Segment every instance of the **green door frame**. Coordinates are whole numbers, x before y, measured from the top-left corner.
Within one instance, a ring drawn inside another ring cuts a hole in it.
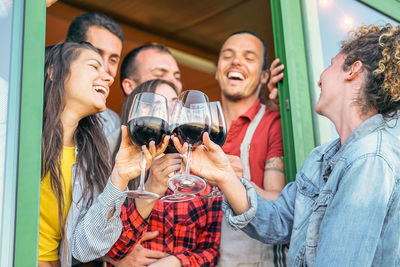
[[[298,170],[310,152],[316,146],[329,140],[329,122],[326,118],[316,115],[313,109],[319,90],[315,87],[318,76],[317,70],[312,68],[322,68],[322,54],[320,41],[314,39],[319,35],[318,19],[316,3],[305,0],[270,0],[273,31],[274,36],[275,54],[285,66],[283,82],[278,85],[279,93],[285,160],[287,182],[293,181]],[[371,7],[396,20],[400,21],[400,0],[359,0]]]
[[[285,161],[286,177],[287,182],[293,181],[298,170],[310,152],[315,146],[315,141],[313,129],[312,110],[310,98],[307,61],[300,0],[270,0],[271,6],[271,12],[273,27],[275,54],[285,66],[284,77],[283,81],[279,85],[279,95],[281,114]]]
[[[22,36],[22,46],[17,47],[22,50],[14,52],[20,54],[19,60],[11,64],[20,64],[21,73],[14,73],[13,79],[20,79],[21,83],[20,98],[20,106],[16,114],[19,114],[19,131],[17,175],[17,180],[15,230],[14,266],[37,266],[38,258],[39,201],[40,199],[41,153],[42,115],[43,103],[43,84],[46,8],[45,0],[34,1],[14,0],[16,10],[21,16],[13,19],[21,19],[22,27],[20,30],[12,33]],[[16,86],[15,90],[19,90]]]
[[[371,7],[388,16],[398,21],[400,21],[400,0],[384,0],[386,1],[378,0],[359,0],[363,3]]]

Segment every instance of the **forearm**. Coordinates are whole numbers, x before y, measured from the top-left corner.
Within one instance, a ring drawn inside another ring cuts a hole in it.
[[[192,251],[188,251],[180,253],[174,255],[180,262],[180,266],[184,267],[201,266],[214,266],[216,265],[218,261],[219,253],[218,248],[209,248],[207,249],[198,250]]]
[[[221,190],[224,194],[227,201],[230,205],[236,214],[241,214],[248,210],[250,206],[249,205],[247,197],[247,193],[246,189],[240,181],[240,180],[236,178],[234,174],[232,174],[230,179],[229,179],[225,182],[218,185]]]
[[[261,196],[262,199],[267,200],[276,200],[278,197],[281,191],[282,190],[273,189],[269,190],[267,189],[263,189],[258,186],[254,183],[252,181],[252,184],[257,193]]]
[[[282,155],[281,157],[275,157],[268,159],[265,163],[263,181],[263,185],[264,186],[260,187],[253,183],[252,184],[258,194],[265,200],[276,200],[286,184],[285,174],[285,170],[284,163]]]
[[[182,266],[181,263],[178,258],[172,255],[163,258],[147,266],[152,267],[178,267]]]
[[[109,181],[106,186],[102,194],[100,194],[86,213],[76,224],[72,237],[72,255],[78,260],[84,262],[90,261],[105,255],[119,237],[122,229],[122,223],[120,217],[121,207],[125,199],[124,193],[119,190]],[[77,212],[84,212],[78,203],[78,208]]]
[[[148,217],[150,215],[157,200],[158,199],[140,199],[136,198],[135,201],[136,209],[139,213],[144,219]],[[162,185],[158,183],[149,177],[145,185],[147,191],[155,193],[159,195],[160,196],[164,195],[168,188],[166,185]],[[148,175],[151,175],[151,171],[150,174]]]

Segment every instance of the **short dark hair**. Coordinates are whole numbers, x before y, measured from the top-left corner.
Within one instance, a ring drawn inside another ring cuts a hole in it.
[[[69,29],[67,34],[66,41],[75,42],[82,42],[87,40],[87,33],[88,29],[92,26],[96,26],[107,30],[114,34],[123,42],[123,38],[124,39],[122,30],[120,26],[116,21],[109,17],[103,14],[97,13],[85,13],[75,18],[70,25]]]
[[[262,70],[268,70],[268,52],[266,42],[260,36],[253,32],[249,31],[237,31],[239,32],[235,32],[229,35],[227,39],[235,35],[242,34],[249,34],[259,39],[263,46],[264,51],[263,60]]]
[[[136,59],[138,55],[141,51],[153,49],[163,53],[167,53],[171,55],[172,55],[168,48],[165,46],[161,44],[149,43],[151,44],[145,44],[138,47],[130,51],[124,58],[121,65],[120,75],[120,79],[121,87],[122,89],[122,83],[125,78],[129,78],[133,79],[138,83],[136,75],[137,68],[136,65]]]

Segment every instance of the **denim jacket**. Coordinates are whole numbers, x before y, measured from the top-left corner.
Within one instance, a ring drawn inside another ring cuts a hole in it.
[[[64,229],[64,236],[60,243],[59,254],[61,267],[72,266],[72,256],[76,259],[82,262],[87,262],[104,256],[118,239],[122,230],[122,223],[120,217],[121,207],[125,199],[125,194],[113,185],[109,179],[108,182],[102,193],[95,192],[95,197],[91,206],[87,208],[88,196],[82,196],[84,187],[83,177],[80,171],[76,172],[76,162],[72,167],[72,202],[67,217]],[[115,211],[111,218],[107,218],[112,211]]]
[[[223,207],[227,220],[233,228],[241,229],[250,236],[266,243],[290,243],[288,262],[289,266],[341,266],[400,266],[400,144],[379,113],[365,121],[354,130],[341,147],[339,139],[314,149],[304,163],[296,176],[296,181],[288,184],[281,193],[276,201],[263,200],[246,180],[241,180],[247,190],[250,209],[243,214],[235,215],[228,203],[224,201]]]

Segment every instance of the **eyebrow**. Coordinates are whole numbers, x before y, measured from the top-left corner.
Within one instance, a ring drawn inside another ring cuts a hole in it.
[[[115,57],[120,58],[120,55],[115,53],[110,55],[112,56],[110,57]],[[97,49],[98,50],[100,51],[98,52],[103,52],[105,51],[101,49],[96,47]]]
[[[103,66],[101,62],[98,60],[94,58],[90,58],[89,60],[91,60],[95,61],[101,66]]]
[[[226,52],[233,52],[233,49],[229,48],[224,48],[226,49],[221,50],[221,53]]]

